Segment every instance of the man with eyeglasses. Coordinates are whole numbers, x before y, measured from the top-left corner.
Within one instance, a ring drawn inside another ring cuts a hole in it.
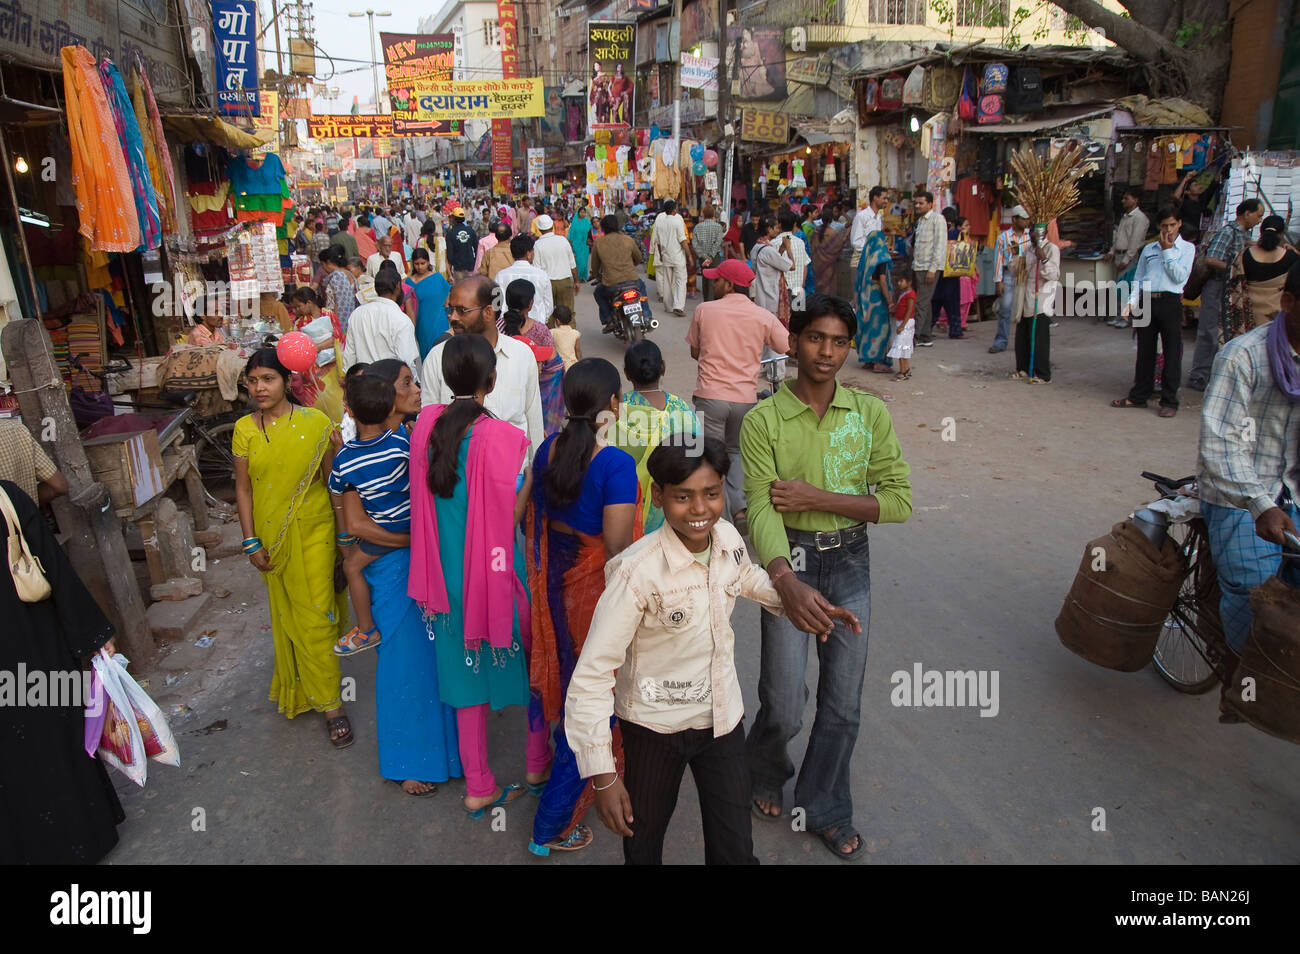
[[[473,275],[453,285],[447,300],[450,335],[479,334],[487,340],[496,353],[496,377],[494,389],[484,399],[484,407],[496,417],[514,424],[527,435],[531,450],[525,459],[525,468],[531,464],[532,454],[545,438],[536,357],[529,346],[511,337],[498,333],[493,303],[495,284],[484,275]],[[441,358],[447,335],[443,335],[429,352],[422,363],[421,378],[423,405],[450,403],[454,395],[443,380]]]

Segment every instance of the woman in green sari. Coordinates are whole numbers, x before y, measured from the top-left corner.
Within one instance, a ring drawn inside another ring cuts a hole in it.
[[[855,283],[857,296],[858,330],[856,343],[860,362],[864,368],[881,374],[891,370],[892,361],[887,355],[891,337],[891,312],[893,299],[889,282],[889,274],[892,263],[888,244],[882,231],[869,233],[858,266]]]
[[[659,346],[648,340],[642,340],[632,345],[625,354],[624,371],[633,388],[622,400],[615,444],[633,457],[636,462],[638,483],[638,507],[634,529],[636,537],[657,530],[665,522],[662,509],[653,505],[650,491],[651,479],[646,464],[651,452],[670,434],[681,433],[700,435],[699,423],[694,411],[684,399],[664,391],[658,386],[666,368]]]
[[[569,228],[567,236],[575,256],[579,281],[588,281],[589,238],[591,233],[592,224],[586,207],[577,211]]]
[[[269,697],[289,719],[309,710],[323,712],[332,745],[342,749],[354,741],[352,729],[342,706],[339,663],[332,646],[351,628],[346,592],[335,592],[334,573],[337,534],[326,482],[335,451],[336,429],[324,412],[296,405],[289,389],[289,375],[272,348],[255,351],[245,369],[248,389],[257,410],[237,420],[231,442],[236,464],[236,494],[245,555],[263,575],[269,598],[275,661]]]

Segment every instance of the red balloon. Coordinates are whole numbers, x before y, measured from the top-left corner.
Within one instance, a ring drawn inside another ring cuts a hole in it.
[[[317,357],[316,345],[306,333],[294,331],[281,336],[276,346],[277,356],[284,367],[293,372],[304,373],[312,367]]]
[[[706,149],[703,154],[703,161],[708,168],[713,168],[717,166],[719,159],[718,153],[714,150],[710,149]]]

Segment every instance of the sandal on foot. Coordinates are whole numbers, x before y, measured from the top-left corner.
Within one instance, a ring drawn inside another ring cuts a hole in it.
[[[836,828],[826,829],[815,833],[830,852],[842,861],[855,861],[861,858],[866,849],[865,840],[854,828],[850,823]],[[841,849],[856,837],[858,842],[857,848],[849,852],[845,852]]]
[[[549,780],[549,774],[548,777],[538,782],[524,782],[525,787],[530,794],[536,797],[541,797]]]
[[[395,780],[390,780],[405,794],[415,797],[428,797],[436,794],[438,790],[436,783],[421,782],[425,784],[432,786],[428,789],[421,792],[413,792],[404,788],[403,781]]]
[[[1028,378],[1027,372],[1021,371],[1015,371],[1009,375],[1009,379],[1015,379],[1019,380]]]
[[[339,749],[349,747],[355,740],[348,716],[344,715],[335,718],[326,720],[327,734],[333,746]],[[334,734],[335,730],[340,730],[340,735],[336,738]]]
[[[568,835],[553,840],[544,845],[538,845],[530,840],[527,850],[536,855],[542,857],[548,856],[551,851],[559,851],[564,852],[577,851],[589,846],[594,839],[594,832],[585,825],[579,824]]]
[[[382,640],[377,627],[364,633],[355,625],[350,632],[338,640],[333,648],[334,653],[339,656],[348,656],[376,647]]]
[[[1148,406],[1144,403],[1138,404],[1126,397],[1114,399],[1109,405],[1114,408],[1145,408]]]
[[[471,809],[466,806],[463,806],[467,814],[472,818],[478,819],[484,816],[488,808],[502,806],[521,796],[525,790],[519,783],[510,783],[502,788],[502,794],[488,804],[476,809]]]
[[[753,815],[761,820],[770,822],[779,820],[783,817],[780,811],[775,815],[766,813],[758,804],[758,799],[751,799],[751,811]]]

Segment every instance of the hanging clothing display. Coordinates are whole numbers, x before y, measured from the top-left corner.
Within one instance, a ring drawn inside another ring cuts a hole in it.
[[[83,46],[68,46],[61,49],[65,97],[72,155],[73,184],[76,191],[80,233],[89,239],[96,250],[125,252],[134,251],[142,245],[140,221],[134,211],[131,178],[103,83],[93,57]]]
[[[156,195],[146,159],[142,135],[131,100],[127,93],[124,82],[116,65],[106,60],[98,66],[114,123],[126,161],[133,191],[133,197],[144,249],[156,249],[161,242],[161,225],[158,213]]]

